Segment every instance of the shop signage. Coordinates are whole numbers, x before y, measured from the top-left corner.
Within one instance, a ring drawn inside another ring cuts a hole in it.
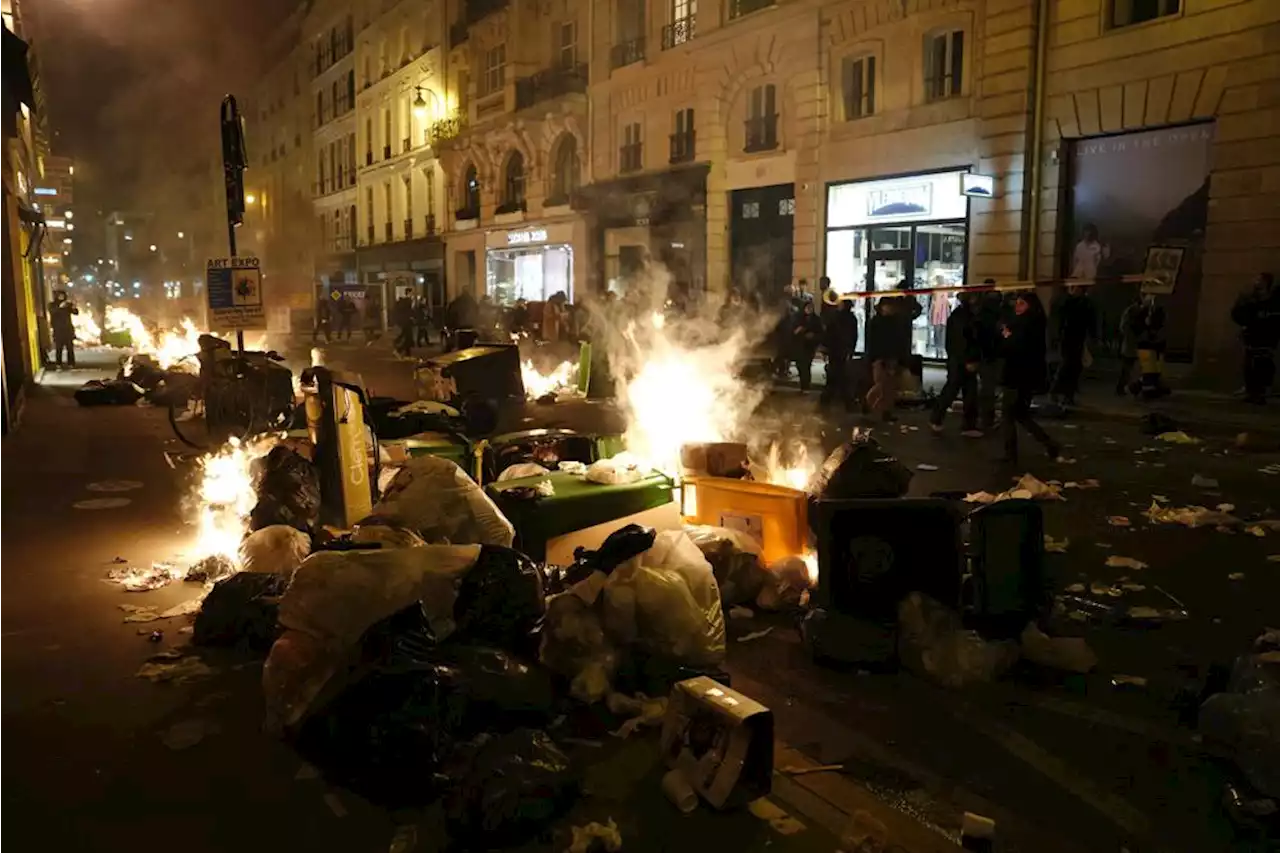
[[[931,213],[932,203],[932,185],[927,183],[883,187],[867,192],[867,217],[872,218],[898,217],[903,215],[914,216],[926,216]]]
[[[512,231],[507,233],[507,245],[525,245],[546,242],[548,235],[546,229],[529,229],[522,231]]]
[[[56,188],[36,187],[33,191],[35,195],[54,196],[58,195],[58,191]]]
[[[267,326],[262,289],[262,278],[259,259],[249,257],[225,257],[208,260],[206,271],[206,286],[208,327],[211,332],[224,332],[242,330],[265,330]]]
[[[964,219],[968,212],[968,197],[962,193],[962,175],[968,175],[967,171],[956,170],[945,172],[917,174],[903,177],[841,183],[828,187],[827,228],[842,228],[886,222],[900,223],[957,220]]]
[[[961,193],[967,197],[994,198],[994,176],[972,173],[961,173]]]

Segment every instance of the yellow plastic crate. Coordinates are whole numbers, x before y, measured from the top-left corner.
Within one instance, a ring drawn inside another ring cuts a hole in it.
[[[715,525],[745,531],[761,542],[764,562],[769,563],[785,557],[802,555],[807,549],[808,533],[807,510],[807,494],[803,491],[760,482],[712,477],[693,477],[685,479],[682,500],[682,509],[686,517],[699,524]]]

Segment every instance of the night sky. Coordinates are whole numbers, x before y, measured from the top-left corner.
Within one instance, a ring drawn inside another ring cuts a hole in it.
[[[53,134],[52,152],[77,158],[77,204],[129,209],[145,195],[150,178],[162,170],[187,168],[194,152],[209,151],[216,142],[219,101],[226,92],[247,95],[256,71],[270,60],[260,52],[272,29],[301,0],[23,0],[23,11],[39,62]]]

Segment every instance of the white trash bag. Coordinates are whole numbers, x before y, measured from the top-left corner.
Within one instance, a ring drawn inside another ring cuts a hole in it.
[[[912,592],[899,604],[899,659],[906,668],[948,688],[961,688],[974,683],[992,682],[1015,663],[1018,657],[1018,645],[1012,641],[996,642],[985,640],[974,631],[964,629],[958,614],[934,600],[918,592]]]
[[[482,544],[512,547],[515,529],[484,491],[456,463],[437,457],[423,456],[410,459],[395,477],[372,513],[419,534],[429,543],[454,544]]]
[[[332,676],[347,665],[366,629],[417,601],[421,601],[435,639],[442,641],[454,632],[453,610],[459,583],[479,558],[480,546],[427,545],[422,547],[341,552],[323,551],[312,555],[298,568],[279,606],[279,623],[286,631],[273,647],[263,672],[268,730],[279,733],[298,724]]]
[[[242,540],[239,549],[239,562],[243,571],[265,573],[292,574],[311,552],[311,539],[306,533],[286,525],[270,525],[251,533]]]
[[[686,665],[697,667],[718,667],[725,658],[725,628],[719,590],[710,565],[695,544],[683,530],[660,531],[652,548],[613,570],[604,588],[600,613],[605,630],[617,643],[636,646],[650,653],[664,656]]]

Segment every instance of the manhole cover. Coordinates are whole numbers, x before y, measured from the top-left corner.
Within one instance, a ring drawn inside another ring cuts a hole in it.
[[[127,498],[96,498],[74,502],[73,507],[77,509],[95,510],[117,508],[126,506],[131,504],[131,500]]]
[[[115,492],[125,492],[143,488],[143,483],[139,481],[125,480],[108,480],[91,483],[86,486],[87,490],[94,492],[114,493]]]

